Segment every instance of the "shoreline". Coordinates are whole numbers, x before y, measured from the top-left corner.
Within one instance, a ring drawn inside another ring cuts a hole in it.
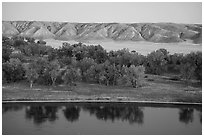
[[[77,83],[75,87],[71,87],[64,85],[54,86],[56,87],[35,84],[35,86],[31,89],[29,88],[29,84],[23,81],[18,83],[7,84],[2,87],[2,103],[17,102],[22,102],[26,103],[33,102],[50,102],[61,103],[59,102],[66,103],[75,103],[79,102],[84,103],[118,103],[134,103],[157,104],[169,104],[202,105],[202,87],[198,86],[198,87],[187,86],[181,81],[171,81],[161,76],[157,76],[149,75],[148,78],[150,79],[154,79],[154,81],[149,81],[146,78],[146,85],[140,88],[135,88],[124,86],[108,86],[90,83]]]
[[[2,103],[136,103],[141,104],[139,103],[144,104],[162,104],[166,105],[164,104],[179,105],[202,105],[202,103],[190,102],[169,102],[153,101],[133,101],[135,100],[130,101],[126,101],[110,100],[2,100]]]

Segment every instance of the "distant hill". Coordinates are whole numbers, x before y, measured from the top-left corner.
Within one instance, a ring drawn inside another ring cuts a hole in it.
[[[193,43],[199,44],[202,43],[202,24],[186,24],[164,23],[134,23],[130,24],[118,23],[79,23],[57,22],[53,22],[31,21],[2,21],[2,36],[18,36],[31,37],[41,39],[47,39],[51,38],[59,40],[104,40],[109,39],[119,41],[145,41],[159,43],[174,43],[186,41],[190,41]]]

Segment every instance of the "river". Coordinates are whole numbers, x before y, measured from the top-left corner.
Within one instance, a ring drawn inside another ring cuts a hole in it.
[[[159,134],[168,135],[170,134],[175,135],[179,134],[186,135],[192,135],[202,134],[202,110],[201,106],[193,105],[178,105],[152,104],[130,103],[3,103],[2,108],[2,135],[20,135],[24,134],[29,135],[53,135],[55,134],[60,135],[64,135],[68,134],[75,135],[79,134],[86,135],[92,134],[97,135],[140,135],[155,135]]]

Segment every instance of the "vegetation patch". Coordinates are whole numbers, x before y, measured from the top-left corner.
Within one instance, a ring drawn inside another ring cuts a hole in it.
[[[45,46],[46,42],[41,41],[36,43],[34,39],[21,37],[11,37],[13,38],[2,37],[2,63],[3,101],[11,98],[37,100],[62,99],[81,100],[94,97],[97,100],[124,100],[120,97],[125,97],[140,101],[143,100],[170,101],[182,98],[196,102],[201,101],[201,91],[201,85],[194,83],[202,83],[202,52],[192,52],[186,55],[180,54],[171,54],[165,49],[159,49],[152,52],[145,56],[135,51],[130,51],[127,49],[123,49],[115,51],[111,51],[107,52],[101,45],[87,45],[80,43],[74,44],[64,43],[60,48],[55,49],[50,46]]]

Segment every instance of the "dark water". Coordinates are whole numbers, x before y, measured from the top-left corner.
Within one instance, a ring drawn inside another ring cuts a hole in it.
[[[2,131],[3,135],[8,134],[48,134],[46,135],[55,134],[93,134],[97,135],[102,134],[108,135],[115,134],[166,134],[202,134],[202,111],[201,106],[171,105],[149,105],[134,103],[3,103],[2,108]]]

